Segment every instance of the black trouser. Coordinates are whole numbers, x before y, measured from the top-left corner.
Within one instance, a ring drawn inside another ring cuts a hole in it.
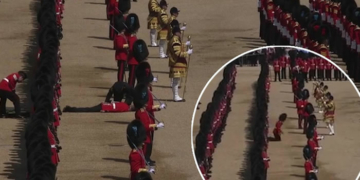
[[[335,69],[334,72],[334,76],[335,80],[341,80],[341,72],[340,71]]]
[[[327,69],[325,70],[326,80],[331,81],[332,79],[331,74],[332,76],[331,69]]]
[[[315,79],[315,69],[310,69],[309,74],[309,79],[311,80]]]
[[[278,78],[281,83],[280,75],[280,72],[279,71],[275,71],[275,80],[276,82]]]
[[[0,116],[6,114],[6,105],[7,99],[8,99],[13,102],[15,110],[15,112],[16,116],[20,115],[21,111],[20,102],[19,96],[14,92],[7,91],[3,90],[0,90]]]
[[[124,77],[125,71],[126,61],[122,60],[117,60],[118,71],[117,76],[118,82],[122,82],[124,81]]]
[[[150,158],[151,156],[153,143],[151,139],[151,142],[150,143],[146,143],[146,152],[144,152],[145,160],[149,162],[151,159]]]
[[[308,81],[308,72],[302,72],[303,76],[304,79],[307,84]]]
[[[324,74],[324,70],[322,69],[318,69],[317,71],[318,75],[317,73],[318,79],[322,79],[324,82],[325,79]]]
[[[135,85],[135,80],[136,80],[135,76],[135,72],[137,65],[130,65],[129,63],[128,68],[129,66],[129,71],[128,84],[132,87],[136,86]]]
[[[92,107],[82,107],[80,108],[76,107],[72,107],[68,106],[64,108],[63,112],[100,112],[102,109],[102,105],[101,103],[97,105]]]
[[[286,79],[286,68],[281,68],[281,77],[282,79]]]
[[[288,68],[289,75],[289,79],[292,79],[292,73],[291,68]]]

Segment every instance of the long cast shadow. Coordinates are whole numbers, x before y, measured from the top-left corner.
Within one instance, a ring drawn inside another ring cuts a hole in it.
[[[115,71],[119,70],[115,68],[101,67],[95,67],[95,69],[106,70]]]
[[[108,175],[103,175],[105,176],[100,176],[104,179],[108,179],[117,180],[131,180],[128,178],[124,177],[120,177]]]
[[[24,95],[21,100],[22,109],[24,108],[29,112],[32,107],[30,97],[30,86],[34,80],[34,73],[38,47],[37,44],[37,13],[40,7],[40,0],[35,0],[30,3],[29,7],[31,14],[32,18],[31,22],[32,28],[27,39],[26,48],[25,52],[22,53],[23,56],[22,59],[24,66],[22,70],[28,73],[28,79],[22,83],[18,85]],[[25,129],[27,120],[21,119],[14,119],[14,121],[17,121],[16,128],[17,129],[13,130],[14,134],[12,137],[14,142],[14,144],[9,154],[10,160],[4,163],[4,169],[0,176],[4,176],[0,179],[12,179],[16,180],[21,179],[25,179],[26,174],[27,170],[27,163],[25,141]]]
[[[101,18],[84,18],[83,19],[88,20],[92,20],[105,21],[109,21],[107,19]]]
[[[95,36],[88,36],[88,38],[96,39],[107,40],[111,40],[107,37],[103,37]]]
[[[251,149],[253,149],[253,134],[252,129],[253,131],[257,118],[257,112],[258,110],[256,104],[256,92],[257,82],[256,82],[252,85],[253,93],[253,98],[251,102],[250,110],[248,112],[248,116],[249,118],[245,121],[247,122],[247,126],[245,128],[247,144],[246,149],[243,153],[243,155],[244,159],[242,163],[242,167],[237,174],[239,175],[239,179],[243,180],[246,179],[251,179],[251,167],[252,167],[250,159],[251,153]]]
[[[106,123],[110,123],[117,124],[126,125],[130,123],[131,122],[123,121],[103,121]]]
[[[111,158],[102,158],[103,160],[107,160],[112,161],[124,163],[129,163],[129,160],[127,159]]]
[[[86,2],[83,4],[87,4],[100,5],[107,5],[105,3],[93,2]]]

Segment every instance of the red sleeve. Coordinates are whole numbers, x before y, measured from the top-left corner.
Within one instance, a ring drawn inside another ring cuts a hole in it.
[[[310,173],[311,170],[313,170],[312,166],[310,162],[305,162],[304,167],[305,167],[305,171],[306,173]]]
[[[124,38],[118,36],[114,38],[117,40],[114,41],[114,45],[116,50],[121,50],[126,48],[123,47],[125,43],[126,43]]]
[[[137,112],[139,120],[142,122],[147,132],[150,131],[151,131],[154,129],[149,127],[150,126],[150,122],[151,122],[149,117],[147,113],[145,112],[139,112],[139,113]]]
[[[142,163],[141,156],[137,153],[131,153],[129,161],[130,161],[131,173],[135,173],[134,174],[138,173],[139,169],[142,168],[143,168],[142,165],[141,161]]]
[[[276,124],[276,129],[281,130],[282,125],[281,121],[278,121]]]

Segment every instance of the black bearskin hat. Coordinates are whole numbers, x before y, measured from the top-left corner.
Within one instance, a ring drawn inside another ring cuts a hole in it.
[[[310,14],[309,21],[310,24],[319,23],[321,23],[322,22],[321,15],[319,12],[314,12]]]
[[[119,0],[118,5],[118,10],[123,14],[127,13],[129,12],[131,8],[131,4],[130,0]]]
[[[135,108],[139,109],[144,107],[148,102],[149,95],[148,92],[148,88],[147,84],[142,83],[138,83],[135,88],[134,91],[134,104]]]
[[[353,16],[356,14],[354,12],[357,7],[355,6],[348,6],[346,9],[345,14],[346,18],[350,20],[353,20]]]
[[[178,33],[182,32],[181,31],[180,27],[176,26],[174,28],[173,26],[172,33],[173,34]]]
[[[143,62],[139,63],[136,69],[135,74],[137,80],[137,84],[138,83],[146,84],[147,85],[153,81],[154,77],[152,73],[151,72],[151,68],[149,63],[147,62]]]
[[[331,95],[329,98],[329,100],[334,100],[334,97]]]
[[[305,107],[305,111],[309,114],[313,114],[314,110],[314,108],[312,104],[311,103],[307,103]]]
[[[142,122],[141,121],[136,119],[137,120],[134,120],[128,124],[127,129],[127,139],[129,146],[133,149],[134,149],[142,145],[146,139],[146,130]]]
[[[137,31],[140,27],[139,19],[137,15],[137,14],[132,13],[130,14],[126,17],[125,23],[127,28],[127,30],[129,33],[133,33],[137,32]]]
[[[304,146],[303,151],[303,156],[305,160],[309,160],[312,156],[312,154],[311,149],[309,145],[305,145],[307,146]]]
[[[163,6],[167,6],[168,5],[166,1],[167,0],[161,0],[159,4],[162,9]]]
[[[342,1],[340,7],[341,5],[341,12],[344,12],[344,15],[346,15],[347,10],[350,6],[351,7],[355,9],[357,7],[357,3],[353,0],[344,0]]]
[[[23,77],[23,80],[27,79],[27,74],[23,71],[19,71],[18,74]]]
[[[299,6],[296,13],[297,13],[296,15],[296,19],[297,19],[301,27],[306,27],[306,25],[308,21],[310,13],[310,9],[306,6],[304,5],[300,5],[302,6]]]
[[[118,14],[120,15],[114,16],[114,27],[116,30],[117,31],[120,33],[122,31],[126,28],[125,21],[125,20],[122,14]]]
[[[308,128],[306,132],[306,136],[308,140],[309,139],[313,138],[314,134],[314,129],[310,128]]]
[[[302,92],[302,93],[304,100],[308,99],[310,95],[309,90],[308,89],[304,89]]]
[[[287,114],[286,113],[282,113],[279,117],[280,122],[281,121],[285,121],[287,117]]]
[[[353,13],[353,15],[352,22],[357,25],[359,26],[360,24],[360,8],[356,8]]]
[[[146,60],[149,55],[149,52],[146,44],[144,40],[140,39],[139,39],[135,41],[133,45],[133,52],[134,58],[138,61],[136,62],[140,63],[145,60]]]
[[[317,125],[317,120],[315,115],[310,115],[308,119],[309,127],[310,128],[315,128]]]
[[[152,180],[152,178],[149,172],[142,171],[142,172],[137,173],[135,177],[135,180]]]
[[[332,95],[330,94],[332,93],[328,92],[324,95],[328,98]]]

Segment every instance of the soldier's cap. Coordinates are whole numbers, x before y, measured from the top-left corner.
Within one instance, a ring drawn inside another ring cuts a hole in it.
[[[159,4],[160,4],[160,7],[165,6],[167,6],[169,4],[165,1],[167,0],[161,0]]]
[[[170,12],[171,14],[178,13],[181,11],[175,7],[172,7],[170,10]]]

